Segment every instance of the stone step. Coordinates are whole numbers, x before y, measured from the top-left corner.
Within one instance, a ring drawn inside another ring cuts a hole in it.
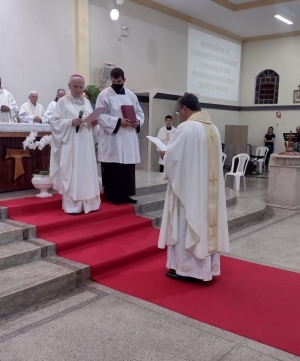
[[[14,267],[41,259],[47,257],[55,255],[55,244],[36,238],[34,238],[27,241],[16,241],[0,245],[0,271],[11,267]]]
[[[64,259],[56,256],[52,256],[44,259],[32,262],[0,271],[0,316],[15,312],[41,300],[77,286],[90,277],[90,267],[82,264]]]
[[[156,193],[165,192],[167,188],[167,183],[162,183],[158,184],[149,186],[140,186],[136,188],[136,196],[140,196],[150,194]]]
[[[139,196],[135,196],[134,199],[138,200],[138,204],[135,205],[135,212],[138,214],[155,211],[156,210],[163,209],[164,205],[166,191],[163,192],[160,192],[143,195]]]
[[[261,199],[246,195],[240,195],[234,204],[230,205],[227,209],[228,226],[230,230],[234,229],[246,224],[263,218],[265,214],[266,210],[266,203]],[[163,209],[142,213],[141,216],[152,219],[152,223],[155,228],[160,228],[162,217]]]
[[[0,221],[0,245],[13,242],[13,241],[17,241],[28,240],[28,239],[36,237],[36,227],[32,225],[16,221],[9,219],[4,219]]]

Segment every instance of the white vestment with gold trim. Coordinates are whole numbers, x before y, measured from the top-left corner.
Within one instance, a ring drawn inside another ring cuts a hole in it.
[[[168,180],[168,184],[158,247],[163,248],[169,245],[167,267],[176,270],[176,274],[202,279],[206,281],[211,280],[213,275],[220,275],[220,252],[230,252],[224,179],[223,178],[221,140],[217,128],[213,125],[207,112],[196,112],[189,119],[178,126],[177,130],[169,144],[165,157],[165,172]]]

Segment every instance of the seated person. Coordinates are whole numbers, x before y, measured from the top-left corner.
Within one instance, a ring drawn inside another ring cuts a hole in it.
[[[266,135],[265,133],[264,142],[265,145],[268,149],[268,151],[265,162],[265,170],[268,171],[268,167],[270,156],[273,153],[274,149],[274,143],[275,135],[273,132],[273,127],[269,127],[268,129],[268,133]]]
[[[44,117],[45,110],[41,104],[37,103],[38,97],[38,93],[35,91],[31,91],[28,96],[29,100],[29,101],[23,104],[22,105],[20,109],[19,115],[20,123],[43,123],[47,124],[47,118]]]

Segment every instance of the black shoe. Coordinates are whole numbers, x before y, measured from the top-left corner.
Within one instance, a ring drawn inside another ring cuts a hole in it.
[[[117,200],[110,200],[111,203],[115,205],[120,205],[123,203],[121,201]]]
[[[132,199],[132,198],[128,196],[129,197],[125,197],[123,202],[125,203],[132,204],[136,204],[138,201],[134,199]]]
[[[170,271],[166,272],[166,276],[173,279],[177,280],[188,281],[186,280],[191,280],[191,278],[190,277],[186,277],[178,275],[174,270],[168,270]]]

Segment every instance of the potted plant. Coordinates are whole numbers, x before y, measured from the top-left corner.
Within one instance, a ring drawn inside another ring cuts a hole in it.
[[[48,193],[48,189],[52,188],[52,184],[49,175],[49,170],[39,170],[36,168],[35,157],[35,150],[43,150],[47,144],[49,149],[48,152],[50,158],[50,148],[52,140],[52,135],[45,135],[38,141],[35,140],[39,132],[31,132],[26,138],[22,145],[24,149],[28,148],[31,155],[31,159],[33,167],[33,174],[32,183],[35,188],[41,191],[36,196],[40,198],[52,197],[52,194]]]
[[[98,86],[96,85],[87,85],[85,88],[85,89],[88,93],[88,99],[90,100],[91,104],[95,106],[97,98],[100,92],[100,90]]]

